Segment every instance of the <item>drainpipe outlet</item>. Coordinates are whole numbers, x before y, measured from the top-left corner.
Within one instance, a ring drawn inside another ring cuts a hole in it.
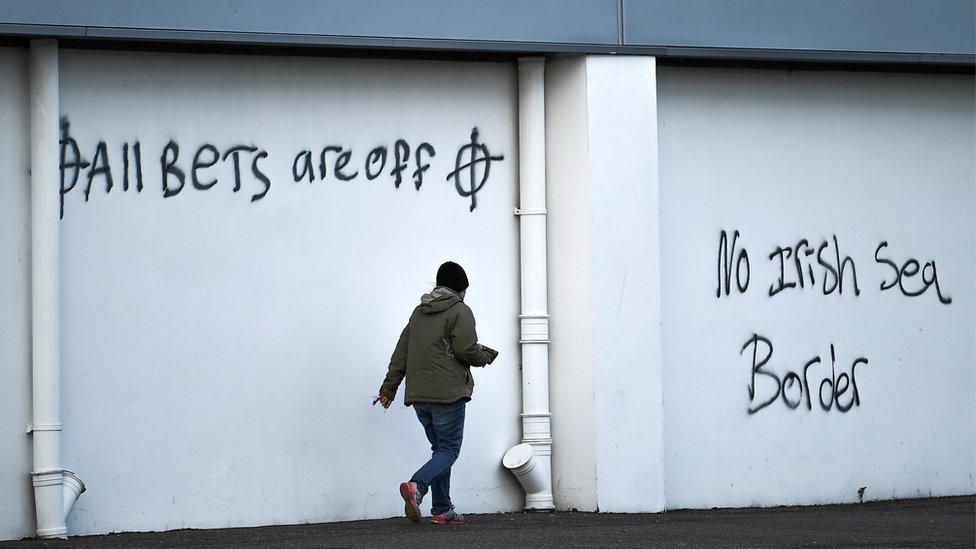
[[[535,454],[532,446],[526,442],[513,447],[506,452],[502,460],[503,466],[512,472],[516,477],[526,493],[526,510],[552,510],[552,496],[548,489],[548,473]]]
[[[86,491],[85,485],[77,475],[73,471],[67,470],[63,470],[63,515],[66,522],[68,516],[79,496]]]
[[[37,511],[37,535],[42,538],[55,538],[66,539],[67,535],[66,520],[80,494],[87,490],[84,484],[72,470],[56,470],[35,471],[31,472]]]

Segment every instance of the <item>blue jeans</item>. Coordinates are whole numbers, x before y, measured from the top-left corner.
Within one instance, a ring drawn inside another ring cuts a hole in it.
[[[414,403],[413,407],[431,445],[432,457],[412,476],[411,481],[416,483],[421,494],[426,494],[429,488],[432,492],[432,515],[445,513],[453,508],[450,497],[450,484],[451,468],[459,455],[463,434],[466,401],[463,399],[451,404],[425,403]]]

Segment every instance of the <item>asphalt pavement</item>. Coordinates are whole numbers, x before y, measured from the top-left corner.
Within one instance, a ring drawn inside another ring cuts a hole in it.
[[[76,547],[80,548],[127,547],[398,547],[848,547],[976,547],[976,496],[967,496],[820,506],[671,511],[657,514],[626,514],[569,512],[468,515],[465,526],[451,526],[411,523],[403,518],[320,524],[203,530],[181,530],[157,533],[131,533],[74,537],[68,540],[26,540],[0,543],[0,548]]]

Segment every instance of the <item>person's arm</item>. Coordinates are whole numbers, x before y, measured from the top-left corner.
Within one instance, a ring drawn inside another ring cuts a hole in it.
[[[390,361],[388,371],[379,392],[379,398],[384,407],[389,407],[390,403],[394,400],[398,387],[405,375],[407,360],[409,333],[409,321],[401,333],[401,334]]]
[[[472,366],[484,366],[494,357],[479,344],[475,327],[475,321],[472,311],[466,306],[462,306],[456,322],[451,332],[452,345],[455,356],[460,362]]]

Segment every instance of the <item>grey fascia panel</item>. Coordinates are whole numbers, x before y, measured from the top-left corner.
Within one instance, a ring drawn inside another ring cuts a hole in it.
[[[976,51],[976,2],[971,0],[624,0],[625,45],[644,45],[665,44],[672,47],[730,48],[932,54],[956,54],[973,55]]]
[[[676,58],[755,61],[796,61],[846,63],[976,65],[976,55],[960,54],[933,54],[772,49],[685,47],[675,47],[659,45],[623,45],[457,40],[403,39],[308,35],[290,35],[194,31],[176,31],[90,27],[90,28],[0,24],[0,34],[29,37],[83,38],[93,40],[128,40],[144,42],[164,42],[210,44],[241,44],[275,46],[296,46],[346,48],[525,53],[538,54],[600,54],[645,55]]]
[[[969,65],[976,65],[976,28],[973,1],[957,0],[683,0],[502,0],[475,3],[469,0],[279,0],[275,2],[250,0],[108,0],[96,1],[35,0],[28,2],[0,0],[0,36],[81,38],[91,40],[125,40],[155,42],[242,44],[378,49],[546,53],[608,53],[708,59]]]
[[[618,43],[618,0],[205,0],[0,0],[0,22],[162,31],[188,31],[280,35],[431,39],[476,41],[579,43]]]

